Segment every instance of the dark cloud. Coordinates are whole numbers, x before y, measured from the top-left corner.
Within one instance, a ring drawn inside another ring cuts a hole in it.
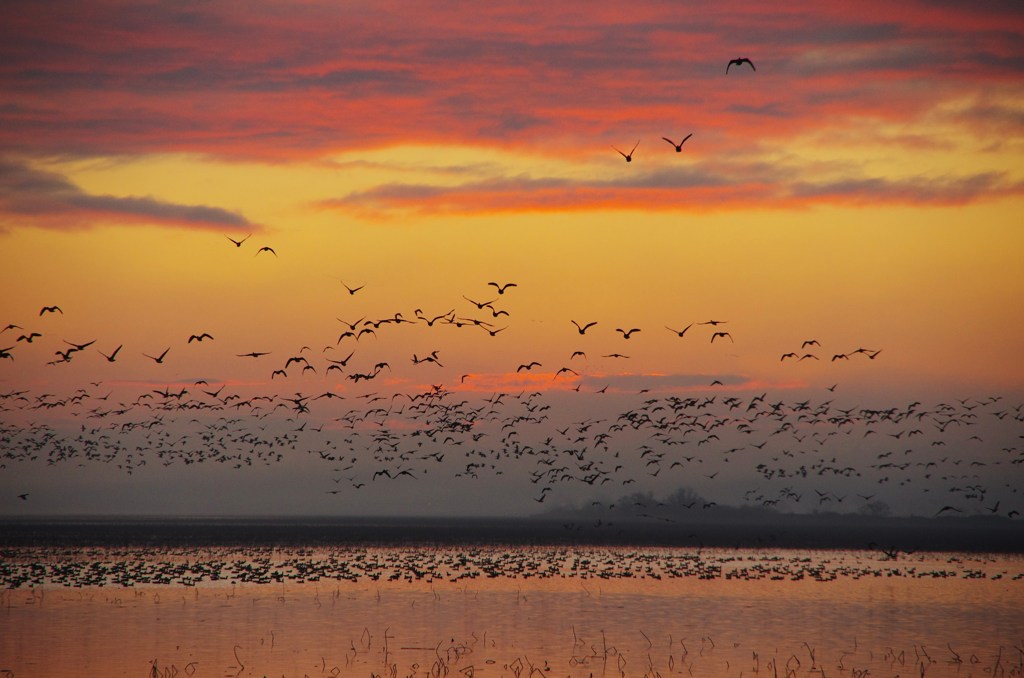
[[[798,198],[832,199],[845,201],[955,204],[971,202],[980,198],[1002,195],[1018,195],[1024,192],[1024,183],[1009,181],[1006,172],[991,172],[958,177],[892,179],[878,178],[853,178],[830,182],[799,182],[792,185],[791,194]]]
[[[11,225],[31,225],[41,227],[65,229],[89,227],[106,222],[124,222],[198,228],[238,230],[255,230],[259,227],[240,214],[221,208],[202,205],[187,205],[162,201],[152,197],[94,195],[86,193],[59,174],[35,169],[15,161],[0,159],[0,219]]]
[[[657,208],[652,199],[676,207],[737,206],[787,204],[795,199],[806,202],[825,200],[848,203],[959,204],[1024,192],[1024,184],[1012,181],[1005,171],[958,176],[899,178],[863,177],[854,166],[831,165],[830,169],[849,175],[833,181],[813,181],[803,178],[813,174],[814,168],[738,161],[714,161],[631,174],[612,180],[601,181],[546,177],[542,178],[524,177],[492,178],[450,186],[424,183],[387,183],[322,203],[327,207],[383,213],[394,209],[420,212],[589,209],[608,206]]]

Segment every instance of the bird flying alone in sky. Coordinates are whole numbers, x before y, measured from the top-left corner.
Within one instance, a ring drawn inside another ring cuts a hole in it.
[[[756,68],[750,59],[745,57],[731,59],[727,65],[726,73],[728,74],[730,67],[733,65],[741,66],[743,63],[749,64],[752,70],[756,71]]]

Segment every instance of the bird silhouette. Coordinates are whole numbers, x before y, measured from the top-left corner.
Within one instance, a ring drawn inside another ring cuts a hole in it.
[[[239,357],[247,357],[258,358],[269,354],[269,352],[254,352],[256,351],[244,354],[235,354]]]
[[[597,321],[590,322],[582,326],[574,320],[570,321],[576,326],[578,330],[580,335],[582,335],[591,327],[597,324]]]
[[[621,333],[624,339],[629,339],[633,333],[641,331],[640,328],[632,328],[627,331],[620,328],[616,328],[616,331]]]
[[[493,308],[492,305],[497,299],[485,302],[479,302],[471,299],[463,295],[464,300],[465,299],[474,305],[480,310],[484,309],[486,307]]]
[[[102,353],[102,351],[97,351],[109,362],[115,362],[117,354],[121,349],[124,345],[120,345],[109,355]]]
[[[277,257],[276,251],[272,248],[268,246],[263,246],[265,247],[261,247],[256,253],[256,257],[260,253],[264,252],[265,251],[270,253]]]
[[[637,147],[639,143],[639,139],[634,146],[628,154],[622,151],[614,146],[611,147],[622,155],[627,163],[632,162],[632,156]]]
[[[693,323],[691,323],[681,330],[676,330],[667,326],[665,326],[668,330],[678,335],[678,337],[683,338],[688,330],[692,327]]]
[[[683,144],[692,136],[692,133],[686,135],[678,144],[672,140],[667,137],[662,137],[662,139],[673,145],[677,153],[681,152]]]
[[[349,294],[354,296],[357,292],[363,289],[366,285],[362,285],[354,288],[350,287],[345,283],[342,280],[341,283],[345,288]]]
[[[244,242],[250,238],[252,234],[250,234],[244,238],[240,240],[235,240],[229,236],[225,236],[237,247],[235,248],[240,248]]]
[[[163,364],[165,357],[169,351],[169,347],[162,352],[158,357],[156,357],[143,353],[144,356],[153,360],[158,364]]]
[[[214,339],[214,337],[208,333],[204,332],[198,335],[194,334],[190,336],[187,343],[192,343],[193,341],[197,341],[201,342],[205,339]]]
[[[729,332],[719,331],[721,332],[714,332],[711,338],[711,343],[715,342],[715,339],[719,337],[726,338],[726,337],[730,339],[730,341],[735,341]]]
[[[500,295],[504,294],[507,289],[511,287],[517,287],[517,283],[508,283],[500,284],[496,282],[489,282],[487,285],[495,287]]]
[[[515,372],[520,372],[524,370],[529,371],[534,367],[539,367],[543,365],[537,361],[533,361],[527,364],[520,364]]]
[[[727,65],[726,73],[728,74],[730,67],[733,65],[741,66],[743,63],[749,64],[752,70],[756,71],[756,68],[753,63],[749,58],[743,57],[731,59]]]
[[[58,306],[55,305],[51,306],[43,306],[39,312],[39,316],[41,316],[45,313],[49,312],[51,313],[58,312],[63,314],[62,309]]]

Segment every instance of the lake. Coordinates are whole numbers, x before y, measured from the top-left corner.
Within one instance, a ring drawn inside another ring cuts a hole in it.
[[[1024,558],[1016,554],[827,550],[599,546],[478,546],[162,547],[131,545],[125,547],[6,547],[0,567],[0,675],[17,676],[567,676],[823,677],[1024,676]]]

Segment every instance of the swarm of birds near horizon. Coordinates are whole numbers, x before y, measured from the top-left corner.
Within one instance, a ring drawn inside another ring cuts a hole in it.
[[[519,282],[492,280],[482,284],[486,297],[473,290],[437,309],[418,308],[351,320],[338,317],[338,332],[326,341],[305,343],[286,354],[260,346],[258,337],[232,341],[231,358],[266,365],[266,384],[311,384],[310,379],[342,378],[353,383],[341,392],[326,388],[283,395],[199,380],[112,399],[114,390],[99,394],[100,380],[65,397],[14,389],[0,395],[0,413],[64,412],[83,421],[78,432],[57,424],[0,422],[0,470],[15,462],[34,461],[113,464],[130,474],[149,463],[190,465],[209,461],[240,467],[281,462],[289,454],[305,451],[334,466],[334,495],[382,482],[413,482],[444,468],[455,480],[502,476],[513,471],[537,489],[532,501],[542,503],[561,485],[624,487],[675,474],[679,481],[710,486],[733,459],[747,461],[746,475],[758,483],[744,494],[745,501],[766,507],[841,507],[852,494],[824,486],[873,483],[904,492],[912,486],[962,503],[937,502],[937,515],[976,513],[1017,517],[1016,487],[988,487],[982,468],[1021,464],[1024,454],[1018,443],[1005,445],[997,458],[967,460],[954,453],[937,454],[950,442],[963,446],[983,443],[979,435],[947,442],[946,437],[977,425],[979,412],[1006,423],[1024,421],[1021,405],[1003,406],[999,396],[924,407],[918,401],[902,407],[841,407],[832,400],[769,401],[767,393],[748,398],[728,376],[707,379],[714,395],[651,394],[646,387],[632,393],[603,379],[604,370],[588,370],[591,361],[583,345],[555,366],[529,357],[506,365],[504,372],[525,380],[520,392],[496,390],[483,400],[459,399],[462,387],[486,383],[488,375],[463,372],[453,388],[424,373],[431,385],[420,392],[370,390],[399,363],[420,371],[445,369],[440,348],[430,344],[401,356],[363,358],[364,346],[401,327],[415,326],[424,331],[473,331],[485,341],[500,337],[512,326],[512,310],[504,303],[519,290]],[[0,332],[16,338],[0,349],[0,361],[14,363],[26,346],[51,345],[50,367],[82,362],[90,354],[109,366],[142,359],[161,371],[224,342],[220,328],[193,328],[173,342],[130,348],[117,336],[69,341],[61,328],[75,317],[58,304],[42,305],[30,329],[11,322]],[[883,350],[850,344],[827,351],[817,339],[807,339],[780,356],[780,363],[822,363],[836,370],[846,363],[878,360]],[[548,390],[585,397],[617,396],[627,400],[617,417],[558,422]],[[566,337],[593,345],[597,333],[603,341],[642,342],[652,329],[603,319],[566,318]],[[679,340],[702,340],[710,351],[738,343],[729,320],[663,320],[661,325]],[[876,450],[876,464],[844,459],[852,437],[928,440],[928,445]],[[368,284],[339,279],[341,297],[365,296]],[[598,351],[594,360],[629,362],[632,352]],[[660,137],[678,154],[693,134]],[[748,57],[729,60],[725,73],[735,66],[757,70]],[[246,248],[252,234],[238,238],[225,236],[235,250]],[[641,139],[628,150],[614,149],[630,163]],[[874,500],[874,493],[855,493],[862,508]],[[279,254],[269,245],[260,245],[253,256]],[[544,390],[530,390],[539,378],[549,381]],[[822,389],[832,396],[839,382]],[[713,510],[713,502],[701,502],[701,509]],[[701,473],[704,463],[718,470]]]
[[[373,357],[359,367],[360,343],[384,332],[415,325],[423,332],[488,330],[490,321],[459,313],[457,307],[433,314],[417,309],[376,318],[338,319],[342,332],[317,352],[307,344],[270,367],[269,383],[301,377],[301,388],[321,386],[317,391],[281,393],[202,380],[127,395],[98,381],[65,397],[14,389],[0,395],[0,413],[63,413],[81,421],[78,430],[42,422],[0,425],[0,469],[17,462],[109,464],[130,475],[145,465],[225,464],[238,469],[280,463],[296,453],[317,457],[333,469],[325,494],[346,496],[376,484],[440,477],[456,483],[515,475],[509,482],[534,488],[529,498],[542,505],[557,490],[571,486],[628,491],[665,477],[712,492],[721,472],[741,471],[750,484],[743,501],[769,509],[860,510],[874,506],[878,492],[901,495],[915,488],[935,497],[937,516],[972,513],[1018,517],[1017,488],[991,486],[991,470],[1024,463],[1024,449],[1009,444],[996,459],[967,459],[946,449],[949,442],[983,449],[980,435],[967,436],[980,417],[1009,424],[1024,421],[1024,405],[1003,405],[1000,396],[925,406],[916,401],[901,407],[842,407],[831,398],[837,383],[822,389],[828,399],[775,400],[766,393],[748,396],[715,378],[706,388],[717,391],[700,395],[634,392],[599,384],[581,365],[545,370],[542,360],[528,360],[508,367],[513,375],[539,374],[563,388],[552,390],[497,391],[474,400],[440,382],[420,392],[367,390],[394,362]],[[559,397],[575,392],[575,397],[617,397],[622,409],[614,416],[568,420],[558,413]],[[567,320],[566,337],[590,337],[604,328],[605,341],[635,342],[641,327],[606,327],[602,320]],[[731,322],[717,318],[663,326],[675,339],[692,340],[703,331],[709,351]],[[176,350],[199,350],[215,341],[213,333],[202,331],[180,336],[182,347],[138,354],[164,370]],[[496,302],[519,284],[491,281],[499,297],[462,296],[469,309],[494,313]],[[416,370],[444,369],[441,348],[412,352],[406,363]],[[97,343],[63,340],[56,366],[75,361]],[[672,522],[655,501],[636,499],[632,516]],[[275,351],[229,350],[237,361],[273,360]],[[674,511],[715,511],[717,501],[700,500],[674,507]],[[125,345],[120,343],[108,353],[95,348],[98,364],[118,362]],[[881,350],[859,347],[846,353],[872,362]],[[321,381],[334,373],[353,383],[340,391]],[[821,351],[818,339],[801,340],[799,351]],[[848,447],[871,448],[871,464]],[[569,355],[569,365],[588,360],[584,350]],[[462,374],[458,386],[473,382],[480,375]],[[604,360],[629,360],[617,352],[601,355]]]

